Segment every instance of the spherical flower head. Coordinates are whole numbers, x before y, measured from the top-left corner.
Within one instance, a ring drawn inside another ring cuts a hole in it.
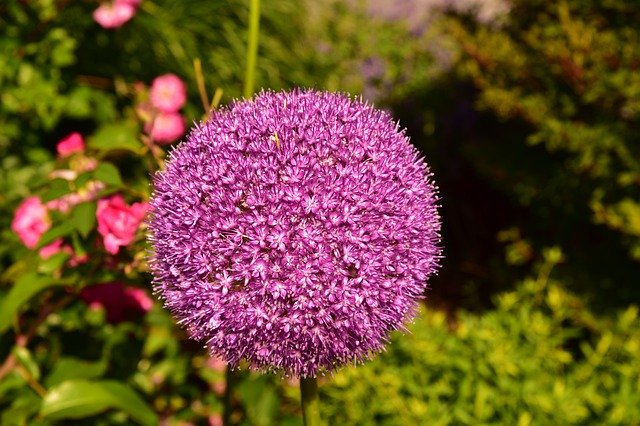
[[[186,102],[186,86],[180,78],[174,74],[166,74],[155,78],[151,85],[150,94],[151,105],[160,111],[167,113],[175,112],[182,108]]]
[[[37,196],[30,196],[21,203],[16,210],[12,221],[11,228],[20,239],[26,247],[32,249],[36,247],[41,237],[51,226],[51,222],[48,213],[48,209]]]
[[[79,133],[73,132],[58,142],[56,146],[57,152],[60,157],[66,157],[76,153],[82,152],[84,150],[85,146],[83,138]]]
[[[244,359],[256,370],[278,370],[292,376],[310,377],[329,372],[343,364],[363,361],[382,350],[390,332],[411,320],[441,257],[436,191],[428,167],[405,134],[388,114],[342,94],[300,90],[289,92],[263,92],[251,100],[238,102],[213,114],[207,122],[197,125],[180,145],[172,151],[165,170],[155,175],[150,218],[151,264],[155,287],[167,306],[195,338],[205,342],[212,354],[236,366]]]

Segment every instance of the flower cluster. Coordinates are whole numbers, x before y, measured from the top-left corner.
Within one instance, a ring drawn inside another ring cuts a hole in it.
[[[161,144],[165,144],[173,142],[183,135],[185,131],[185,121],[179,110],[186,104],[186,86],[180,78],[173,74],[165,74],[154,79],[151,86],[149,95],[150,99],[148,103],[143,103],[138,109],[145,122],[145,130],[154,142]]]
[[[236,366],[245,358],[253,368],[281,370],[290,375],[307,377],[330,371],[345,363],[362,361],[382,349],[390,333],[415,315],[417,304],[427,287],[427,279],[436,272],[440,257],[437,194],[428,168],[408,138],[388,114],[344,95],[306,90],[267,92],[214,113],[208,121],[196,126],[178,148],[172,151],[165,171],[156,174],[151,204],[150,239],[154,250],[151,263],[155,286],[167,306],[196,339],[206,342],[212,354]]]
[[[94,12],[93,15],[94,20],[102,27],[108,29],[112,29],[120,27],[133,18],[141,1],[142,0],[114,0],[102,3]]]
[[[106,186],[102,181],[89,179],[81,188],[43,203],[39,196],[30,196],[21,203],[15,212],[11,228],[27,248],[33,249],[37,247],[42,235],[51,228],[50,211],[56,211],[66,215],[78,204],[95,201]],[[118,194],[99,199],[97,203],[96,219],[98,224],[98,232],[102,237],[105,250],[114,255],[118,253],[120,247],[126,246],[133,242],[135,235],[143,221],[148,208],[147,203],[141,202],[127,205],[122,195]],[[90,171],[96,167],[96,161],[84,154],[85,144],[81,135],[74,132],[59,141],[56,147],[59,158],[75,165],[73,169],[56,169],[50,174],[50,178],[59,178],[72,182],[78,177],[78,173]],[[39,250],[40,257],[44,259],[61,252],[71,255],[70,267],[86,262],[86,255],[76,255],[70,246],[61,239],[56,239]]]

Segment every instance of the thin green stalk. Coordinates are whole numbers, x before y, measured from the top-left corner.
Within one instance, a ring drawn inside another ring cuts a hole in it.
[[[231,426],[231,417],[233,409],[232,402],[232,391],[235,384],[235,373],[229,365],[227,365],[225,375],[226,382],[226,386],[224,395],[223,400],[223,426]]]
[[[314,377],[310,378],[300,378],[301,402],[303,413],[303,422],[304,426],[321,426],[318,394],[317,385],[317,379]]]
[[[244,96],[247,99],[253,95],[254,91],[258,46],[259,34],[260,8],[260,0],[251,0],[250,5],[249,27],[248,40],[247,59],[245,75]]]

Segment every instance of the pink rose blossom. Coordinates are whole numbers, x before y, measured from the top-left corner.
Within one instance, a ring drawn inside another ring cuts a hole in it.
[[[153,307],[153,301],[144,290],[137,288],[126,286],[123,284],[114,282],[95,285],[84,288],[81,293],[81,297],[88,305],[92,309],[105,309],[108,323],[117,323],[147,312]]]
[[[136,14],[136,7],[128,2],[120,1],[116,1],[112,3],[103,3],[94,11],[93,16],[94,20],[102,27],[108,29],[118,28],[131,19]]]
[[[42,235],[49,229],[51,225],[47,209],[38,196],[32,196],[25,199],[16,210],[11,226],[11,229],[15,232],[26,247],[32,249],[36,247]]]
[[[57,152],[60,157],[66,157],[74,153],[81,152],[84,150],[85,146],[83,138],[79,133],[75,132],[70,134],[58,142],[57,147],[56,145]]]
[[[168,113],[172,113],[177,111],[184,106],[186,99],[186,87],[182,80],[177,76],[173,74],[165,74],[154,79],[150,91],[150,96],[151,104],[157,109],[162,112]]]
[[[160,112],[155,117],[153,121],[150,125],[149,133],[152,139],[158,143],[163,144],[170,143],[174,141],[184,134],[185,130],[185,119],[178,113],[164,113]]]
[[[137,230],[145,216],[148,207],[147,203],[135,203],[128,207],[121,195],[115,195],[98,201],[96,216],[98,224],[98,231],[102,235],[105,248],[108,252],[115,255],[119,252],[119,247],[129,245],[133,240]]]

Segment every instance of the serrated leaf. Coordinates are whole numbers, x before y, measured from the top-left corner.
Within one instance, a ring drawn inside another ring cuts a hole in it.
[[[51,420],[68,419],[78,419],[98,414],[108,409],[115,409],[123,411],[139,424],[146,425],[158,425],[158,420],[155,414],[136,392],[124,384],[116,381],[103,381],[69,380],[54,387],[44,396],[40,411],[40,415]]]
[[[103,182],[109,185],[116,186],[121,186],[123,183],[121,178],[120,173],[116,166],[111,163],[107,162],[102,162],[94,172],[94,178]]]
[[[62,283],[53,279],[51,276],[45,276],[33,273],[24,276],[16,282],[4,299],[0,303],[0,333],[3,333],[11,324],[13,318],[18,312],[20,308],[34,296],[41,291],[52,286],[62,285]]]
[[[102,127],[93,137],[89,139],[88,146],[104,152],[118,150],[125,150],[134,152],[138,152],[142,146],[138,136],[138,130],[136,127],[128,126],[124,124],[115,124]]]
[[[75,227],[85,239],[95,227],[96,221],[96,203],[90,203],[82,203],[77,205],[73,210],[71,214],[71,222],[75,224]]]

